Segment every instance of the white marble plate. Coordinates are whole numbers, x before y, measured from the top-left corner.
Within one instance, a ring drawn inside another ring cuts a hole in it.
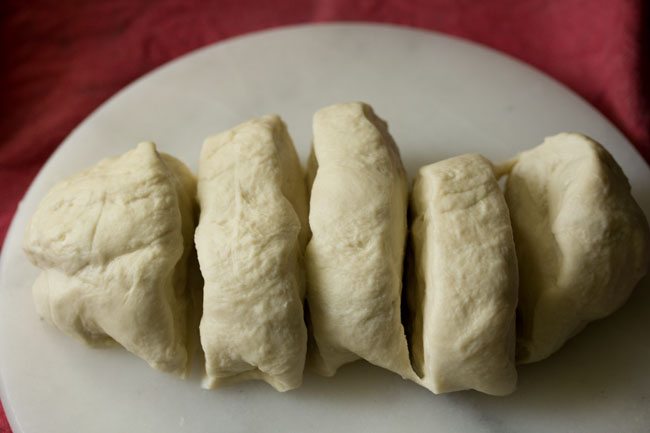
[[[130,432],[397,432],[647,432],[650,425],[650,283],[646,278],[627,305],[613,316],[592,325],[548,361],[520,368],[519,390],[508,398],[491,397],[470,391],[438,396],[388,373],[360,362],[344,368],[333,380],[307,374],[303,388],[280,395],[263,383],[248,383],[208,392],[199,388],[199,368],[187,382],[152,370],[142,361],[120,349],[98,350],[88,349],[39,321],[32,305],[30,287],[37,273],[20,251],[22,233],[40,198],[56,181],[107,156],[124,152],[140,140],[155,140],[163,151],[174,153],[195,168],[202,139],[252,116],[275,112],[284,116],[303,159],[307,156],[313,111],[330,103],[351,100],[367,100],[390,125],[411,176],[419,166],[464,152],[480,152],[497,161],[541,142],[544,136],[567,130],[584,132],[603,142],[624,169],[647,216],[650,212],[650,170],[626,139],[606,119],[569,90],[527,66],[488,49],[442,35],[388,26],[354,25],[301,26],[254,34],[211,46],[184,57],[144,77],[107,102],[70,135],[45,166],[23,200],[4,245],[0,285],[0,370],[3,402],[15,433]]]

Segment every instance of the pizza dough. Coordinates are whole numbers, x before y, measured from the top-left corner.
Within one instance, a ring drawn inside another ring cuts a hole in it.
[[[415,369],[421,378],[420,383],[436,394],[467,389],[474,389],[488,394],[505,395],[515,391],[517,376],[514,359],[515,351],[515,312],[517,301],[517,264],[512,232],[506,202],[498,185],[490,162],[479,155],[471,154],[456,157],[420,168],[415,180],[412,196],[412,220],[411,233],[415,259],[415,287],[409,287],[409,302],[413,317],[412,354]]]
[[[195,239],[201,271],[205,280],[203,314],[200,325],[200,337],[206,360],[206,387],[215,387],[226,383],[250,379],[263,379],[281,392],[301,386],[306,352],[307,332],[303,316],[304,279],[303,264],[304,249],[308,236],[306,190],[301,166],[285,125],[278,116],[265,116],[247,122],[206,140],[201,151],[198,186],[198,195],[201,208],[200,221],[195,234]]]
[[[409,360],[408,349],[400,314],[402,267],[406,234],[407,181],[398,150],[383,120],[377,117],[370,106],[362,103],[346,103],[321,109],[314,116],[313,154],[309,165],[311,172],[307,178],[313,179],[309,219],[312,235],[306,251],[306,265],[308,276],[307,294],[314,345],[309,359],[318,373],[331,377],[341,365],[361,358],[406,377],[414,376]]]
[[[117,342],[158,369],[184,375],[188,363],[187,338],[187,317],[190,298],[186,284],[187,262],[193,244],[195,179],[185,165],[168,155],[157,153],[154,143],[140,143],[136,148],[119,157],[103,160],[95,166],[57,184],[43,199],[26,230],[24,248],[30,260],[43,270],[32,288],[38,314],[62,331],[94,346]]]
[[[542,145],[518,155],[504,171],[511,171],[507,181],[506,198],[510,209],[520,268],[520,294],[519,311],[521,326],[518,332],[518,362],[527,363],[544,359],[560,348],[567,340],[582,330],[588,322],[607,316],[620,307],[627,299],[635,285],[647,270],[649,253],[649,237],[648,224],[643,213],[631,195],[629,184],[620,167],[603,147],[589,138],[579,134],[563,133],[546,139]]]

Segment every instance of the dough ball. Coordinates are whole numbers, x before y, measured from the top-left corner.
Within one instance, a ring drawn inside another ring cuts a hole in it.
[[[192,248],[192,235],[194,228],[195,179],[184,164],[170,156],[157,153],[154,143],[140,143],[136,148],[119,157],[103,160],[95,166],[57,184],[43,199],[25,231],[24,249],[30,260],[43,270],[32,288],[38,314],[62,331],[92,345],[104,345],[116,342],[158,369],[179,374],[185,374],[188,360],[187,341],[187,315],[191,305],[186,279],[188,257]]]
[[[303,316],[303,301],[305,290],[303,263],[304,249],[309,233],[307,222],[308,209],[303,171],[285,125],[278,116],[265,116],[244,123],[232,129],[207,139],[203,145],[199,166],[198,195],[201,210],[200,221],[195,234],[195,239],[201,271],[205,280],[203,310],[200,326],[200,339],[205,354],[207,375],[204,385],[209,388],[243,380],[262,379],[281,392],[301,386],[306,353],[307,331]]]
[[[649,254],[649,234],[647,220],[632,196],[627,178],[609,153],[597,142],[581,134],[564,133],[548,138],[539,146],[518,155],[512,163],[506,189],[506,199],[510,209],[520,270],[519,313],[521,326],[518,330],[518,360],[523,363],[539,361],[549,356],[592,321],[607,316],[623,305],[639,280],[647,270]]]
[[[354,102],[326,107],[316,113],[313,122],[313,151],[310,159],[308,179],[312,182],[309,220],[312,234],[306,253],[308,280],[308,300],[311,324],[315,344],[310,356],[311,364],[320,374],[331,376],[342,365],[360,358],[406,377],[413,377],[400,311],[403,260],[407,226],[407,180],[397,147],[384,121],[377,117],[369,105]]]
[[[414,254],[414,277],[409,288],[409,304],[413,315],[412,356],[421,384],[436,394],[467,389],[474,389],[488,394],[505,395],[515,391],[517,376],[515,365],[515,313],[517,301],[517,263],[512,231],[506,202],[495,177],[491,163],[480,155],[470,154],[452,158],[421,168],[415,180],[411,201],[412,218],[411,237]]]

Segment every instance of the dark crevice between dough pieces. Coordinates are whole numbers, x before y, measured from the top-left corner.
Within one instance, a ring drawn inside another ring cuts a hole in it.
[[[417,348],[420,354],[423,354],[422,323],[420,320],[419,327],[415,322],[417,317],[422,315],[422,300],[418,299],[416,287],[416,270],[415,257],[412,238],[410,230],[412,220],[413,212],[409,203],[407,215],[408,226],[403,263],[401,302],[401,321],[406,337],[410,363],[413,370],[419,378],[423,378],[423,362],[416,362],[415,357],[414,348]],[[416,325],[420,329],[415,329]]]

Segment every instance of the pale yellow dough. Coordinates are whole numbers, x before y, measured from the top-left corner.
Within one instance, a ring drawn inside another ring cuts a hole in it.
[[[515,391],[517,376],[515,365],[515,312],[517,301],[517,264],[512,232],[506,203],[493,172],[491,163],[480,155],[469,154],[452,158],[421,168],[415,180],[411,201],[413,216],[411,232],[415,263],[414,287],[409,287],[409,303],[413,315],[412,354],[414,366],[420,377],[419,382],[436,394],[467,389],[474,389],[488,394],[505,395]]]
[[[304,281],[303,262],[304,249],[309,233],[307,222],[308,211],[303,171],[285,125],[278,116],[265,116],[244,123],[230,130],[207,139],[202,148],[199,166],[198,195],[201,211],[195,239],[201,271],[205,280],[203,310],[200,326],[200,338],[205,355],[207,376],[204,385],[209,388],[232,382],[251,379],[263,379],[281,392],[301,386],[306,352],[307,334],[303,316]]]
[[[518,361],[525,363],[542,360],[557,350],[570,338],[582,330],[588,322],[607,316],[617,309],[626,301],[635,285],[647,270],[649,254],[649,235],[647,219],[631,195],[628,180],[610,154],[598,143],[580,134],[563,133],[546,139],[540,146],[520,154],[506,166],[511,166],[506,189],[506,198],[510,209],[520,267],[520,294],[519,311],[521,326],[518,332]]]
[[[179,374],[185,374],[188,360],[187,341],[187,320],[189,294],[186,286],[187,260],[193,245],[195,179],[185,165],[168,155],[157,153],[154,143],[140,143],[136,148],[119,157],[103,160],[95,166],[57,184],[43,199],[25,231],[24,249],[31,261],[43,270],[32,288],[38,314],[64,332],[92,345],[101,345],[116,342],[158,369]]]
[[[313,122],[313,154],[310,160],[308,177],[312,182],[309,220],[312,234],[306,253],[308,280],[307,296],[312,330],[315,342],[310,358],[314,368],[321,374],[331,376],[342,365],[361,358],[406,377],[413,377],[406,340],[400,317],[402,266],[406,233],[407,181],[398,150],[388,131],[386,123],[375,115],[371,107],[362,103],[347,103],[326,107],[315,114]]]

